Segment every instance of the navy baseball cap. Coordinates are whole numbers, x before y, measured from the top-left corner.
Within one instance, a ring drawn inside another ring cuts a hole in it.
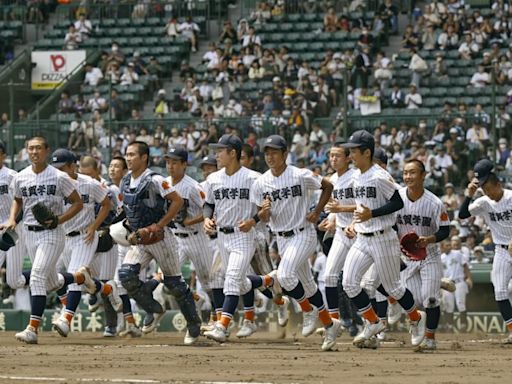
[[[206,165],[210,165],[217,166],[217,161],[215,157],[215,155],[211,155],[203,157],[200,163],[200,166]]]
[[[67,164],[75,163],[77,160],[77,158],[75,154],[69,150],[64,148],[59,148],[52,153],[50,163],[53,167],[59,168]]]
[[[228,148],[233,149],[237,151],[241,151],[243,143],[239,137],[232,134],[225,134],[219,139],[218,143],[208,145],[212,148],[217,149]]]
[[[270,135],[265,141],[263,145],[263,149],[268,148],[287,150],[287,143],[285,139],[282,136],[278,135]]]
[[[377,160],[386,165],[388,164],[388,157],[386,153],[383,149],[379,147],[380,148],[375,148],[374,153],[374,160]]]
[[[164,155],[164,158],[167,158],[176,160],[180,160],[186,162],[188,161],[188,152],[185,148],[179,147],[177,148],[171,148],[168,152],[168,153]]]
[[[493,162],[488,159],[482,159],[475,164],[474,169],[475,176],[478,180],[480,186],[483,186],[485,184],[493,170],[494,166]]]
[[[343,147],[348,148],[357,148],[370,149],[373,151],[375,147],[375,142],[374,138],[372,134],[365,130],[358,130],[351,135],[348,139],[347,143],[343,144]]]

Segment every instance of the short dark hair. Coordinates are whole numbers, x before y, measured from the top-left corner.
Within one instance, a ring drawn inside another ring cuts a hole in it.
[[[149,165],[150,157],[149,147],[147,143],[142,141],[135,141],[131,143],[127,146],[137,146],[137,151],[140,156],[147,155],[147,160]]]
[[[421,161],[417,159],[410,159],[405,162],[406,164],[413,163],[417,164],[420,169],[422,173],[426,173],[426,169],[424,163]]]
[[[128,169],[126,159],[124,157],[120,156],[114,156],[111,160],[111,162],[115,160],[117,160],[121,162],[124,170],[126,170]]]
[[[344,145],[340,143],[341,144],[336,144],[332,147],[335,148],[339,148],[344,150],[344,153],[347,158],[350,154],[350,149],[346,147],[342,146]]]
[[[488,177],[485,183],[483,184],[491,184],[496,185],[501,182],[499,178],[495,173],[491,172]]]
[[[254,157],[254,151],[252,147],[249,144],[245,143],[242,146],[242,152],[246,154],[246,156],[250,158]]]
[[[32,136],[29,140],[28,138],[27,143],[30,141],[35,140],[41,141],[46,149],[50,147],[49,146],[47,139],[45,137],[37,135],[34,136]]]

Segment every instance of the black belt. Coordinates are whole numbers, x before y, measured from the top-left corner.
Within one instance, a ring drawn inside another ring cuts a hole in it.
[[[218,235],[216,232],[215,234],[209,235],[209,237],[212,241],[213,240],[217,239]]]
[[[196,232],[190,233],[174,233],[174,235],[180,238],[188,238],[190,236],[198,234],[197,230]]]
[[[225,234],[231,234],[235,232],[235,229],[232,227],[222,227],[217,230]]]
[[[38,232],[42,231],[47,230],[47,228],[40,226],[28,225],[27,228],[30,231]]]
[[[379,235],[385,233],[386,230],[379,230],[381,231],[377,231],[368,233],[357,233],[359,234],[366,237],[371,237]]]
[[[295,235],[297,231],[300,232],[301,232],[305,229],[304,227],[296,230],[293,230],[278,232],[277,233],[278,236],[287,238]]]
[[[71,232],[66,234],[67,237],[75,237],[80,235],[82,233],[79,231],[73,231]]]
[[[496,244],[496,246],[501,248],[504,249],[508,250],[509,246],[507,245],[500,244]]]

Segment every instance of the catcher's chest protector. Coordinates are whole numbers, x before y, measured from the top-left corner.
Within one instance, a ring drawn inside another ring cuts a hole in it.
[[[122,180],[121,185],[121,193],[123,196],[123,207],[130,226],[133,231],[150,225],[160,220],[165,214],[165,200],[160,195],[152,181],[152,176],[157,173],[152,172],[147,174],[136,188],[130,188],[130,184],[131,174],[126,175]]]

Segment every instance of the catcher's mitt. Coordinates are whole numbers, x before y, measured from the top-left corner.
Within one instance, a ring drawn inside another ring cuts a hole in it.
[[[108,228],[102,228],[98,230],[98,233],[99,239],[97,247],[96,252],[107,252],[112,248],[114,244],[113,239],[110,234]]]
[[[420,237],[414,232],[410,232],[404,235],[403,235],[400,241],[401,251],[411,260],[415,261],[424,260],[427,255],[426,248],[422,248],[417,246],[417,241]]]
[[[131,245],[147,245],[156,243],[164,239],[164,230],[159,227],[155,224],[152,225],[139,229],[132,233],[128,236],[128,240]]]
[[[38,222],[41,226],[47,229],[55,229],[58,225],[58,216],[53,213],[47,206],[40,202],[39,202],[31,208],[34,217]]]

